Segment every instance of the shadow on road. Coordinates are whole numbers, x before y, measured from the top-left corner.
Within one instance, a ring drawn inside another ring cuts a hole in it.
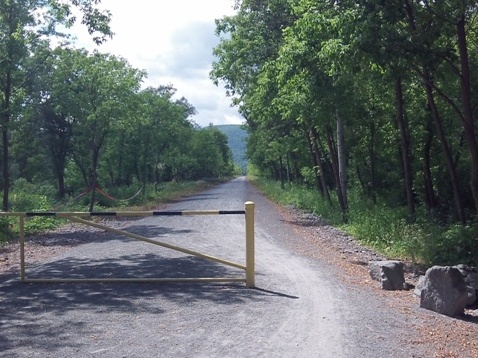
[[[180,202],[181,204],[189,202],[200,201],[211,200],[215,200],[219,198],[219,196],[218,194],[206,193],[202,193],[200,194],[199,194],[184,198],[180,198],[182,199],[176,201],[176,202]],[[218,209],[213,207],[210,209]]]
[[[55,351],[55,344],[62,345],[58,337],[62,337],[75,330],[87,331],[83,316],[107,314],[120,315],[158,315],[158,321],[163,314],[171,314],[171,307],[200,304],[205,302],[216,305],[239,305],[269,300],[271,296],[289,299],[297,297],[261,289],[248,289],[242,284],[205,284],[183,283],[179,284],[151,283],[39,283],[29,284],[21,283],[18,278],[12,279],[11,274],[0,275],[0,352],[7,352],[25,340],[24,344],[34,344],[41,341]],[[58,278],[149,277],[239,277],[243,275],[243,271],[191,256],[171,258],[153,254],[132,254],[106,259],[95,259],[68,257],[52,262],[36,265],[28,270],[28,279],[41,277]]]

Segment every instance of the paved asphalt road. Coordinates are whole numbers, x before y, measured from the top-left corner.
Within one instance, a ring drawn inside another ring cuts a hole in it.
[[[265,199],[243,178],[239,178],[169,206],[166,210],[242,210],[246,201],[255,201],[256,273],[256,289],[247,289],[243,283],[224,284],[88,283],[64,284],[22,284],[15,278],[0,276],[0,357],[392,357],[412,357],[410,350],[400,342],[401,318],[380,307],[380,303],[359,290],[345,287],[334,279],[334,269],[320,262],[307,259],[287,250],[284,242],[297,234],[283,220],[274,206]],[[28,267],[28,277],[133,277],[242,276],[240,270],[120,236],[101,234],[98,238],[74,247],[42,264]],[[151,238],[243,263],[245,259],[244,215],[218,215],[214,216],[148,217],[131,222],[126,230]]]

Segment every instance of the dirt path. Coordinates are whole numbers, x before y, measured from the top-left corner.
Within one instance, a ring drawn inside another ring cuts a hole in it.
[[[237,179],[168,207],[167,210],[242,209],[245,201],[251,200],[256,203],[256,289],[247,289],[243,284],[64,284],[30,285],[20,284],[11,271],[0,274],[0,357],[219,357],[441,357],[439,348],[431,355],[434,342],[423,338],[424,319],[436,319],[436,315],[425,313],[414,304],[410,291],[394,295],[374,289],[374,285],[366,280],[363,266],[351,264],[335,251],[326,252],[328,248],[316,240],[314,225],[305,225],[292,213],[282,212],[264,198],[245,180]],[[243,274],[238,270],[122,237],[90,231],[79,234],[72,230],[35,239],[35,246],[49,248],[44,255],[27,268],[30,278],[48,275],[55,277],[140,277],[230,276]],[[240,216],[202,216],[198,217],[150,217],[135,221],[115,223],[135,233],[239,262],[244,262],[244,219]],[[68,245],[51,245],[65,241]]]

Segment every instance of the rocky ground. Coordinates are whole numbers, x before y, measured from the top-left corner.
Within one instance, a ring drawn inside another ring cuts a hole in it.
[[[323,260],[341,268],[341,275],[340,279],[352,285],[358,285],[367,287],[383,298],[383,303],[404,314],[413,315],[419,314],[420,327],[414,327],[420,334],[412,344],[426,344],[434,347],[434,351],[430,353],[430,357],[443,358],[449,358],[478,357],[478,310],[465,312],[465,317],[452,318],[422,309],[416,310],[420,303],[419,298],[413,294],[413,289],[408,291],[382,291],[378,282],[371,280],[368,269],[368,262],[377,260],[392,259],[378,254],[372,250],[361,245],[348,235],[328,225],[321,219],[308,213],[289,207],[283,209],[283,215],[301,233],[304,240],[301,242],[291,243],[294,249],[300,252],[304,255]],[[405,262],[405,281],[412,287],[416,286],[419,276],[425,273],[426,267],[415,265],[410,262]]]
[[[464,317],[452,318],[440,315],[433,312],[416,308],[419,304],[419,298],[413,295],[413,290],[405,291],[384,291],[379,288],[379,283],[370,279],[367,266],[369,261],[388,259],[370,249],[360,245],[351,237],[328,225],[318,217],[293,208],[288,207],[281,209],[284,219],[300,233],[301,240],[296,242],[290,242],[290,248],[299,253],[310,258],[324,261],[339,268],[340,275],[339,279],[352,286],[359,285],[368,289],[383,299],[383,304],[405,315],[419,315],[419,327],[413,327],[415,331],[420,332],[410,344],[423,345],[430,345],[434,348],[429,357],[445,358],[454,357],[478,357],[478,311],[467,311]],[[70,224],[48,234],[48,241],[45,235],[38,235],[28,238],[28,249],[26,253],[26,260],[29,264],[43,261],[90,239],[93,233],[97,236],[99,230],[92,228]],[[0,275],[19,275],[19,250],[18,243],[12,242],[0,248]],[[407,284],[415,285],[419,276],[426,268],[418,266],[405,262]],[[120,228],[128,223],[124,221],[110,221],[108,225]]]

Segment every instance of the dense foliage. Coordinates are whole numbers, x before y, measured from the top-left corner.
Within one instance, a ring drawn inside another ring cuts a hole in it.
[[[45,210],[51,207],[54,200],[81,199],[90,212],[98,203],[107,205],[114,193],[141,192],[145,195],[146,187],[172,181],[184,181],[233,175],[234,166],[226,135],[213,127],[201,128],[194,122],[195,108],[184,98],[174,99],[175,89],[172,85],[160,85],[155,88],[142,88],[142,81],[146,73],[132,67],[125,59],[111,55],[74,48],[61,30],[69,27],[77,18],[73,15],[75,7],[82,14],[78,19],[87,27],[94,41],[99,44],[112,36],[109,26],[110,14],[97,9],[98,0],[38,0],[34,1],[0,0],[0,124],[2,131],[2,154],[0,164],[2,169],[3,211],[16,210]]]
[[[320,0],[236,0],[237,14],[217,21],[217,33],[221,41],[215,49],[216,61],[210,76],[215,82],[221,81],[245,118],[249,135],[247,156],[260,175],[280,181],[284,189],[286,183],[300,183],[315,189],[319,199],[331,207],[338,207],[344,223],[357,219],[359,208],[351,203],[352,199],[377,220],[388,221],[394,226],[405,225],[410,236],[417,224],[423,233],[428,232],[431,236],[415,235],[415,242],[426,243],[444,256],[453,245],[455,252],[466,252],[466,261],[477,260],[478,244],[475,222],[478,214],[478,144],[475,126],[478,98],[478,78],[475,73],[478,64],[477,21],[478,0],[431,1],[397,0],[324,1]],[[371,235],[363,240],[375,242],[386,239]],[[458,224],[462,229],[448,230]],[[435,236],[439,229],[447,233]],[[377,212],[390,214],[377,216]]]

